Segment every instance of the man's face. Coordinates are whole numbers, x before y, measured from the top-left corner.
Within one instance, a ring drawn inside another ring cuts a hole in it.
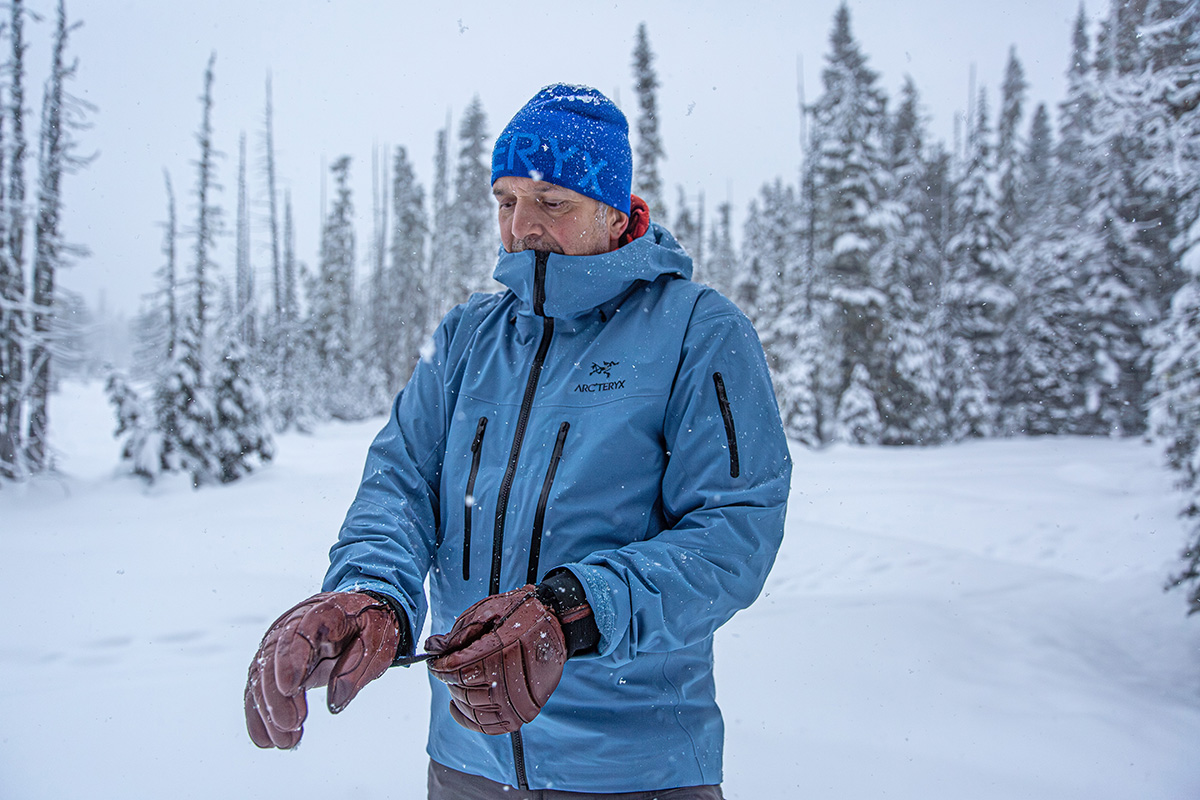
[[[504,176],[493,183],[493,193],[497,200],[501,240],[506,251],[541,250],[567,255],[595,255],[613,250],[628,221],[628,216],[589,197],[556,185],[523,177]]]

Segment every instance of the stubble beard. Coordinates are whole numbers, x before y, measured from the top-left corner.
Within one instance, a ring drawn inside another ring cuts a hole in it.
[[[556,242],[548,240],[542,237],[529,237],[521,239],[517,239],[512,242],[511,252],[516,253],[529,250],[560,254],[565,254],[563,248]]]

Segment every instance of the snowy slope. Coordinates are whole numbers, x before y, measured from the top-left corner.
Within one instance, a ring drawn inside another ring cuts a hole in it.
[[[815,454],[798,447],[786,542],[762,599],[724,628],[718,638],[718,692],[727,720],[726,795],[731,798],[1183,799],[1200,797],[1194,747],[1200,736],[1200,621],[1185,619],[1183,598],[1160,590],[1184,537],[1157,450],[1136,441],[1044,439],[978,442],[930,450],[841,448]],[[276,465],[234,486],[197,491],[176,480],[149,489],[116,473],[112,420],[98,385],[68,387],[52,408],[63,475],[0,491],[0,799],[93,798],[423,798],[428,691],[422,672],[397,670],[369,687],[340,717],[330,717],[316,695],[304,742],[296,752],[258,751],[244,734],[241,704],[245,668],[266,625],[285,608],[317,589],[331,540],[355,488],[366,446],[380,422],[323,427],[316,435],[281,437]]]

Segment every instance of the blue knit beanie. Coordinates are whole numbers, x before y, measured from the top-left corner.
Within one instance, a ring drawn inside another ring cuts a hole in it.
[[[530,177],[576,191],[628,214],[630,210],[632,163],[627,120],[619,108],[597,90],[584,86],[556,84],[542,89],[513,117],[496,141],[493,151],[491,182],[505,176]]]

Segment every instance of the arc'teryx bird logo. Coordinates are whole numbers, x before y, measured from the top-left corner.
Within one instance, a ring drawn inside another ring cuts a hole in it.
[[[593,362],[591,366],[590,376],[602,375],[607,378],[611,378],[611,369],[616,366],[618,366],[620,362],[610,361],[603,361],[599,364]]]
[[[601,376],[609,380],[601,382],[578,384],[573,391],[586,393],[611,391],[624,388],[626,380],[613,380],[612,371],[621,362],[611,361],[601,361],[600,363],[592,362],[589,377]]]

